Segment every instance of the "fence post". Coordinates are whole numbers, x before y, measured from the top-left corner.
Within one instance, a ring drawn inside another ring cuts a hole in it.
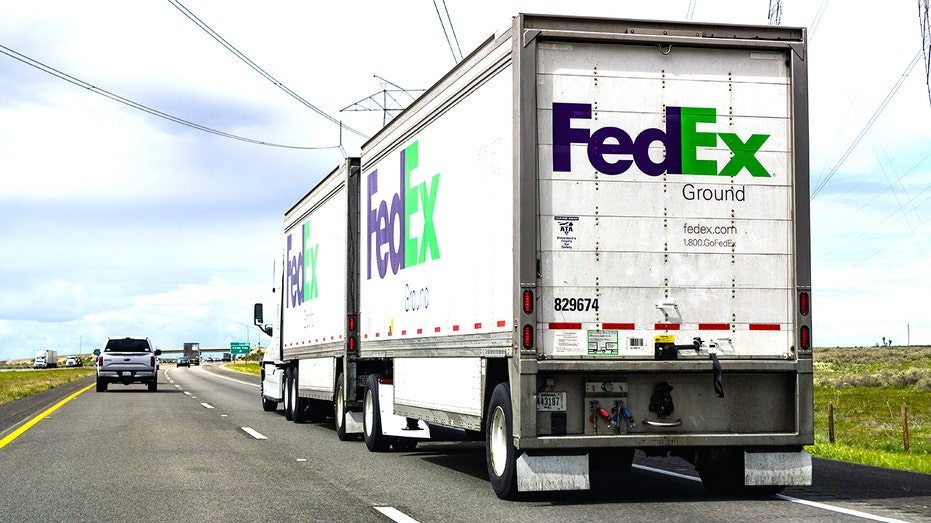
[[[903,433],[903,437],[904,451],[909,453],[909,438],[907,418],[907,406],[903,403],[901,407],[901,418]]]
[[[828,414],[829,436],[829,442],[834,445],[835,442],[834,416],[833,409],[833,403],[831,402],[828,407]]]

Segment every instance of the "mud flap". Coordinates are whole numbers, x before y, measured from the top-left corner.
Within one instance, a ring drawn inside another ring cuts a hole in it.
[[[812,485],[812,464],[811,457],[804,449],[797,452],[744,452],[745,485],[752,486],[775,485]]]
[[[516,459],[518,492],[570,490],[590,490],[589,461],[589,455],[531,456],[525,453]]]
[[[395,415],[393,411],[394,399],[393,384],[383,383],[378,386],[382,434],[389,436],[394,436],[421,439],[430,439],[430,429],[427,423],[417,420],[409,420],[402,416]]]
[[[348,434],[359,434],[363,433],[363,413],[360,411],[353,412],[348,410],[345,414],[345,432]]]

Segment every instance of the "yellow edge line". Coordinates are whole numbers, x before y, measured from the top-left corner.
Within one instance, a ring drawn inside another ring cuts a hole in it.
[[[0,448],[2,448],[14,440],[34,425],[69,401],[73,399],[80,394],[88,390],[96,385],[92,384],[74,393],[43,412],[29,421],[7,436],[0,440]]]

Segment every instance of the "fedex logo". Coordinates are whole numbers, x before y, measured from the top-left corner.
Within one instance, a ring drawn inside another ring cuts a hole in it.
[[[427,181],[411,186],[411,172],[418,168],[418,158],[419,142],[416,141],[401,151],[397,190],[389,199],[377,200],[381,181],[388,177],[380,177],[377,169],[367,175],[367,234],[366,241],[368,246],[367,279],[372,279],[373,264],[377,269],[378,277],[384,279],[390,267],[392,275],[403,269],[424,263],[429,255],[431,260],[439,259],[440,255],[433,218],[440,176],[439,172],[431,177],[428,187]],[[418,213],[424,222],[419,236],[412,236],[411,218]]]
[[[286,270],[286,296],[285,302],[287,307],[292,308],[299,307],[305,302],[318,297],[318,288],[316,270],[319,251],[319,243],[313,243],[310,238],[310,220],[303,223],[301,243],[299,250],[296,245],[292,246],[293,242],[292,234],[287,235],[286,256],[287,265]]]
[[[626,172],[633,164],[646,175],[655,176],[665,173],[726,176],[733,177],[745,169],[754,177],[772,177],[755,156],[770,135],[753,134],[745,140],[733,133],[718,133],[698,130],[698,124],[716,123],[716,110],[712,108],[666,106],[666,129],[647,128],[634,137],[622,129],[608,126],[593,130],[582,126],[584,122],[572,122],[592,119],[592,105],[581,103],[553,103],[553,170],[557,172],[570,172],[572,144],[585,144],[589,161],[593,167],[604,174],[615,175]],[[697,158],[699,149],[716,147],[719,137],[734,155],[719,172],[717,161]],[[655,141],[665,145],[666,156],[658,163],[649,156],[649,148]]]

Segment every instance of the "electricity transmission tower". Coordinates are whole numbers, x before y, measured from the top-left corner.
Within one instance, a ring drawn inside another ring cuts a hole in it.
[[[342,109],[341,112],[376,111],[383,111],[383,126],[398,113],[406,108],[406,105],[416,98],[412,93],[420,93],[424,91],[423,89],[405,89],[377,75],[373,76],[381,81],[382,90],[352,104]]]
[[[782,5],[781,0],[769,0],[768,25],[773,25],[775,26],[780,25],[781,21],[782,9]]]

